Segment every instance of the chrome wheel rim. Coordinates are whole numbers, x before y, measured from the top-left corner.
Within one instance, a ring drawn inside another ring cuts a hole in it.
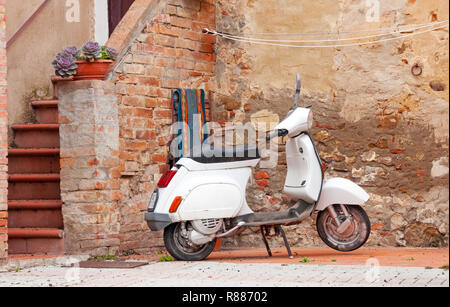
[[[190,240],[182,235],[181,224],[178,224],[173,233],[173,237],[175,244],[179,250],[180,250],[187,254],[196,254],[200,253],[205,249],[207,248],[207,244],[203,245],[198,245],[190,244]]]
[[[347,229],[342,233],[337,232],[338,226],[335,221],[328,213],[325,219],[323,219],[323,229],[326,235],[331,242],[336,245],[351,245],[359,240],[361,233],[362,229],[361,224],[358,218],[347,205],[346,207],[348,212],[352,215],[352,219],[351,223]],[[335,208],[339,219],[342,223],[345,219],[345,214],[336,206]]]

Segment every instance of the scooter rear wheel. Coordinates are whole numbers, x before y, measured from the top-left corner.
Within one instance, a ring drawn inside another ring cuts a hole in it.
[[[370,221],[365,211],[360,206],[352,205],[348,205],[346,206],[348,213],[352,215],[352,221],[350,226],[342,233],[338,233],[336,222],[327,209],[318,213],[316,225],[319,236],[328,246],[338,251],[347,252],[355,250],[365,244],[370,234]],[[335,205],[334,207],[338,216],[341,221],[345,221],[345,217],[339,206]]]
[[[165,246],[167,250],[175,259],[183,261],[199,261],[204,259],[211,254],[214,249],[216,243],[216,239],[206,244],[202,245],[190,245],[188,240],[182,236],[181,227],[181,223],[175,223],[168,226],[164,229],[164,240]]]

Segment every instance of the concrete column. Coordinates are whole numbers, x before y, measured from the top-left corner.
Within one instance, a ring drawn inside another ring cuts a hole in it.
[[[65,233],[65,250],[69,253],[88,253],[92,255],[103,255],[118,250],[120,243],[119,235],[120,227],[120,214],[117,203],[121,199],[120,186],[119,134],[117,98],[114,93],[113,84],[107,81],[91,80],[87,81],[64,82],[59,88],[59,112],[61,151],[61,195],[63,203],[63,213]]]

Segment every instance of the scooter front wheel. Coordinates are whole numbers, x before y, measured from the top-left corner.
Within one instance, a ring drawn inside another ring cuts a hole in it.
[[[317,225],[317,230],[320,237],[328,246],[338,251],[347,252],[355,250],[365,244],[370,234],[370,221],[365,211],[360,206],[352,205],[344,206],[352,217],[350,225],[343,232],[338,232],[338,226],[335,220],[328,211],[330,210],[325,210],[318,213],[316,227]],[[341,210],[340,206],[334,204],[334,209],[342,223],[346,218],[344,214]]]
[[[199,261],[205,259],[214,249],[216,243],[216,239],[210,242],[203,245],[194,245],[186,238],[182,234],[182,230],[181,223],[175,223],[168,226],[164,229],[164,240],[165,246],[167,250],[175,259],[183,261]]]

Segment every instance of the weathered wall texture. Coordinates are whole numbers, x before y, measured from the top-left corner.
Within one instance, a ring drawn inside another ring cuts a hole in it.
[[[93,39],[94,19],[93,5],[94,1],[88,0],[79,0],[80,7],[79,22],[70,22],[65,18],[70,7],[66,5],[66,1],[50,1],[36,17],[8,48],[8,72],[9,88],[8,95],[10,108],[9,117],[9,125],[25,123],[33,120],[33,114],[30,103],[31,99],[41,99],[51,96],[51,76],[55,74],[51,64],[58,52],[67,46],[74,45],[79,47],[88,40]],[[25,1],[7,1],[7,40],[12,37],[43,2],[42,0],[29,0]],[[12,141],[12,132],[10,137]]]
[[[317,126],[312,131],[321,156],[328,164],[327,176],[348,178],[364,187],[372,196],[366,208],[372,223],[372,234],[367,244],[386,246],[448,246],[448,146],[449,70],[448,28],[430,33],[394,41],[357,47],[302,49],[252,45],[219,39],[217,45],[215,119],[247,121],[263,116],[283,118],[294,100],[295,73],[300,72],[303,78],[302,105],[312,104]],[[217,0],[216,25],[218,30],[234,33],[289,32],[332,32],[394,27],[398,25],[418,24],[449,19],[448,2],[439,0],[423,1],[407,0],[380,1],[380,21],[367,23],[365,1]],[[250,188],[248,200],[254,210],[277,210],[286,204],[281,193],[285,172],[282,152],[279,166],[274,169],[261,170],[256,176],[257,182]],[[297,226],[289,227],[288,236],[293,244],[322,244],[315,231],[314,219],[310,219]],[[262,245],[259,235],[247,230],[239,238],[226,241],[225,245]],[[421,76],[413,76],[410,69],[416,63],[424,68]]]
[[[120,224],[120,212],[117,204],[120,199],[119,166],[119,132],[117,98],[114,92],[114,84],[109,82],[95,80],[89,81],[65,82],[59,86],[60,101],[59,106],[61,173],[61,198],[63,202],[62,211],[64,219],[64,235],[65,253],[87,253],[95,255],[102,255],[117,252],[120,244],[119,234]]]
[[[142,23],[143,27],[129,45],[130,49],[116,69],[113,77],[118,97],[120,136],[120,189],[122,193],[122,199],[120,203],[120,249],[124,251],[131,250],[139,252],[162,247],[161,233],[151,233],[143,217],[151,194],[162,173],[168,169],[168,144],[171,138],[170,127],[172,123],[171,102],[171,90],[179,88],[201,88],[207,90],[214,90],[214,83],[211,79],[214,69],[215,56],[213,49],[216,37],[200,33],[203,27],[214,28],[215,9],[213,0],[169,0],[165,1],[145,0],[135,2],[129,12],[117,29],[118,33],[128,33],[122,29],[133,31],[137,20],[130,17],[140,16],[139,7],[154,7],[153,12],[146,13],[147,18]],[[121,45],[114,33],[109,44]]]
[[[7,243],[7,189],[8,185],[7,178],[8,165],[7,152],[8,145],[7,141],[8,125],[7,86],[7,81],[6,74],[7,70],[6,63],[7,62],[6,55],[6,39],[5,35],[6,29],[6,23],[5,6],[6,0],[0,0],[0,263],[7,255],[8,248]]]

